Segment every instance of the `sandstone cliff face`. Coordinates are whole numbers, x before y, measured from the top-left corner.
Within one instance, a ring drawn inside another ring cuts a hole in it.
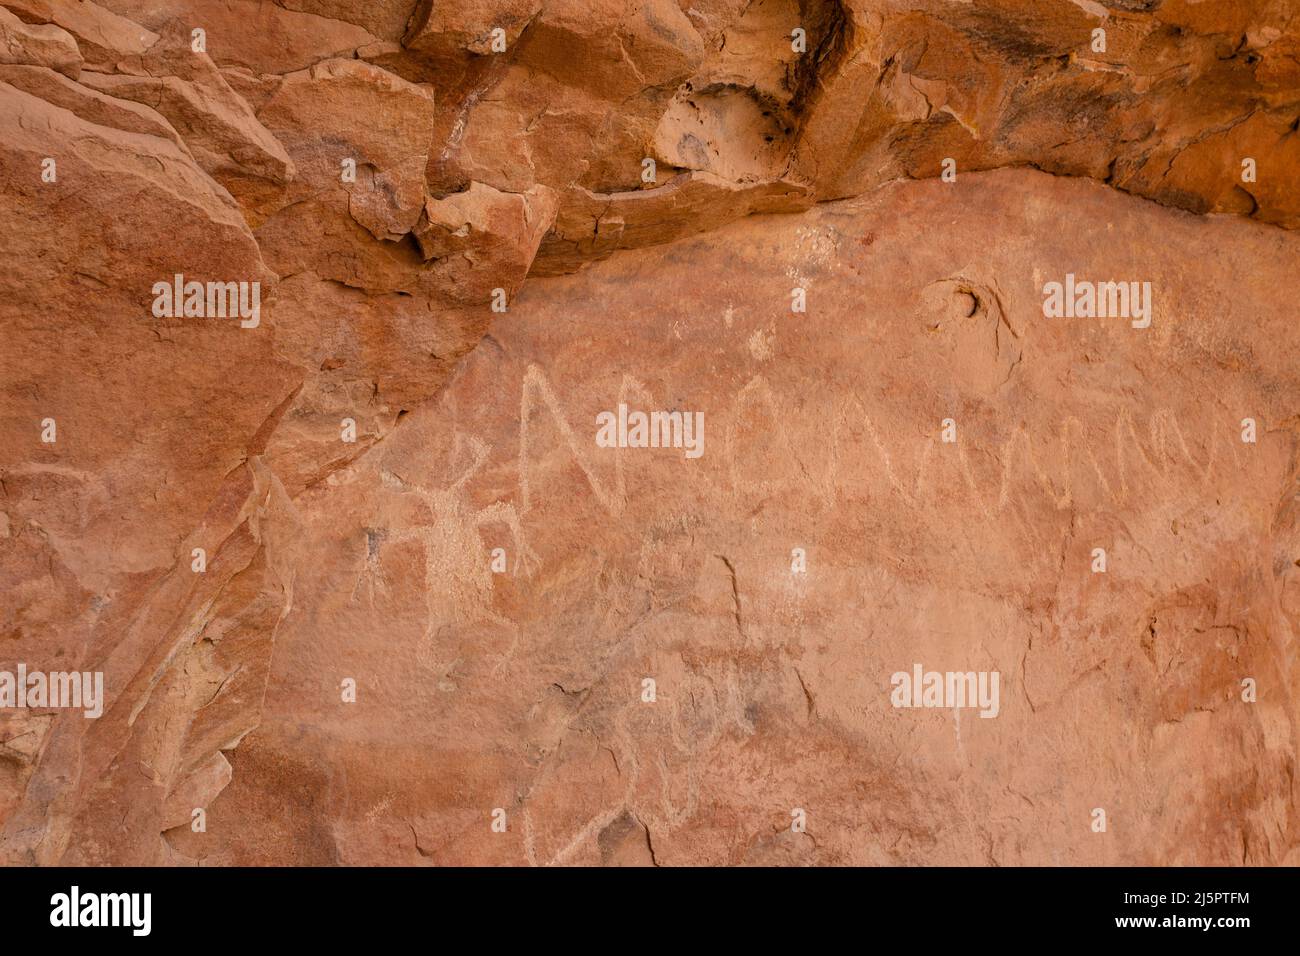
[[[693,0],[383,0],[0,0],[0,317],[0,670],[102,671],[107,699],[99,719],[58,708],[0,709],[0,858],[6,863],[1295,863],[1300,506],[1294,276],[1300,246],[1300,10],[1292,1],[1094,0]],[[925,668],[1001,674],[999,715],[891,707],[890,675]],[[619,406],[704,413],[703,451],[599,447],[594,421]],[[1151,283],[1150,326],[1124,318],[1043,317],[1043,286],[1066,278]],[[258,285],[226,318],[186,308],[185,282]]]

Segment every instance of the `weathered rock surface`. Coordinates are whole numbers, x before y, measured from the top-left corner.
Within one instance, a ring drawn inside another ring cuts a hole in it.
[[[71,34],[80,55],[84,56],[87,68],[111,71],[116,63],[126,58],[145,54],[159,39],[158,35],[131,20],[116,14],[97,4],[78,0],[12,0],[4,5],[23,20],[32,24],[53,24]]]
[[[0,401],[0,667],[102,670],[109,700],[97,721],[62,709],[0,710],[0,859],[7,863],[446,862],[1296,862],[1294,644],[1297,614],[1295,227],[1300,221],[1300,15],[1289,0],[1244,4],[991,0],[692,0],[381,0],[0,0]],[[998,719],[889,707],[888,676],[918,660],[941,669],[1000,670],[1004,705]],[[706,412],[706,454],[596,447],[593,416],[621,401]],[[1153,283],[1154,323],[1042,318],[1041,288],[1067,274]],[[256,317],[159,314],[156,284],[258,284]],[[1088,831],[1092,807],[1112,814],[1107,835]],[[1092,548],[1108,550],[1108,573],[1088,570]],[[789,831],[793,807],[808,810],[807,834]],[[790,573],[792,548],[807,549],[808,572]],[[1240,701],[1242,678],[1258,681],[1258,703]],[[658,702],[640,702],[642,678],[658,681]],[[345,677],[358,681],[358,703],[339,701]],[[507,810],[508,832],[491,832],[491,809]],[[208,809],[207,832],[189,829],[193,808]]]
[[[1296,261],[1300,239],[1238,222],[1193,218],[1081,181],[1010,171],[969,178],[959,187],[915,183],[794,217],[755,218],[680,244],[621,255],[576,277],[532,282],[435,403],[416,412],[381,446],[296,500],[304,522],[293,607],[280,629],[262,724],[230,756],[234,781],[212,805],[209,833],[169,832],[169,845],[211,863],[656,863],[1295,864],[1296,628],[1300,621],[1297,340],[1284,276]],[[1122,319],[1044,319],[1041,284],[1066,274],[1144,278],[1153,284],[1154,321],[1143,330]],[[678,449],[600,449],[594,441],[596,414],[618,405],[704,412],[704,455],[691,461]],[[926,668],[1001,672],[1001,713],[891,708],[891,673]],[[789,288],[808,288],[808,313],[791,314]],[[807,834],[790,832],[791,809],[808,811]],[[508,833],[490,832],[494,807],[507,810]],[[1240,440],[1245,417],[1260,423],[1257,444]],[[339,685],[355,678],[358,702],[341,704]],[[1095,807],[1108,811],[1108,833],[1090,831]],[[1240,699],[1246,676],[1262,689],[1256,704]],[[1108,551],[1108,573],[1091,572],[1095,547]],[[506,573],[490,572],[492,548],[509,555]],[[806,550],[807,573],[791,573],[793,548]],[[657,702],[641,701],[643,678],[657,681]],[[943,419],[955,419],[957,442],[941,442]],[[1060,231],[1063,213],[1087,229]]]
[[[75,79],[81,70],[82,58],[75,40],[70,34],[56,26],[47,24],[29,25],[13,15],[9,10],[0,7],[0,64],[28,64],[52,68]]]

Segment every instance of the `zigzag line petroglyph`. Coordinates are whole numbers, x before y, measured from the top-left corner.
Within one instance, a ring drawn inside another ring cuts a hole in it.
[[[626,505],[626,480],[623,455],[616,455],[614,459],[614,484],[611,490],[600,480],[585,449],[594,447],[594,439],[580,437],[569,423],[564,407],[539,366],[531,363],[526,370],[521,385],[520,430],[518,464],[521,510],[526,515],[531,509],[530,475],[530,431],[534,406],[540,400],[550,412],[575,461],[586,477],[596,497],[611,514],[618,516]],[[617,402],[626,403],[635,397],[649,406],[654,404],[653,397],[644,385],[625,374],[620,385]]]
[[[1106,443],[1089,437],[1089,424],[1075,415],[1064,416],[1054,436],[1034,436],[1020,424],[990,448],[992,461],[1000,464],[998,477],[979,478],[963,440],[952,446],[962,483],[930,489],[934,469],[942,457],[935,422],[935,438],[917,438],[911,466],[900,460],[900,442],[886,442],[861,397],[851,393],[831,414],[830,438],[820,470],[810,463],[818,448],[792,432],[780,411],[785,405],[762,376],[755,376],[738,391],[725,433],[728,478],[734,490],[750,494],[767,494],[794,481],[830,506],[867,459],[874,455],[890,491],[909,509],[931,511],[933,496],[959,493],[972,500],[988,518],[1018,503],[1017,486],[1025,479],[1059,510],[1105,503],[1126,504],[1144,475],[1166,490],[1183,478],[1207,485],[1225,463],[1241,465],[1232,423],[1214,422],[1204,432],[1202,459],[1172,409],[1156,409],[1148,416],[1145,441],[1133,412],[1123,406],[1114,411],[1114,461],[1099,453]],[[540,405],[548,409],[557,429],[603,508],[618,516],[627,504],[627,480],[623,456],[614,456],[612,484],[602,480],[594,466],[588,439],[572,429],[563,404],[540,367],[529,365],[522,379],[518,468],[522,517],[531,511],[530,467],[534,452],[533,411]],[[781,460],[795,463],[789,475],[761,480],[749,479],[738,433],[743,418],[754,409],[763,410],[759,420],[771,443],[783,449]],[[625,374],[617,397],[621,403],[635,398],[653,405],[654,399],[644,385]],[[857,454],[852,454],[848,433],[857,429],[864,437]],[[1057,467],[1044,465],[1045,454]]]
[[[1231,423],[1214,423],[1206,430],[1204,459],[1200,461],[1176,415],[1169,409],[1157,409],[1149,415],[1145,444],[1132,411],[1121,406],[1114,414],[1114,465],[1108,469],[1098,454],[1098,442],[1088,437],[1088,424],[1073,414],[1063,418],[1056,434],[1045,439],[1030,434],[1021,424],[991,448],[993,461],[1002,463],[995,495],[987,495],[988,480],[978,479],[963,441],[952,446],[967,494],[988,517],[1012,505],[1018,475],[1025,475],[1059,510],[1074,507],[1085,488],[1079,484],[1080,473],[1091,478],[1100,493],[1094,502],[1126,503],[1135,489],[1138,474],[1153,475],[1167,490],[1182,476],[1208,485],[1226,459],[1238,467],[1241,462],[1235,442],[1237,431]],[[898,446],[885,441],[861,398],[854,393],[841,402],[832,418],[829,448],[821,481],[809,481],[808,467],[776,411],[783,406],[761,375],[755,377],[739,391],[730,435],[734,440],[735,423],[746,408],[761,403],[772,413],[772,432],[789,450],[809,488],[828,501],[846,488],[845,471],[874,452],[889,488],[909,509],[927,510],[938,493],[951,496],[958,490],[950,485],[926,493],[940,446],[936,421],[934,438],[919,439],[912,468],[899,464]],[[740,491],[770,493],[772,482],[752,483],[743,478],[740,454],[733,439],[727,445],[732,483]],[[1051,458],[1059,464],[1055,475],[1044,466],[1037,448],[1060,441]],[[865,437],[860,455],[850,455],[845,434],[851,429],[860,430]],[[1221,444],[1229,449],[1227,459],[1221,454]],[[911,482],[903,478],[910,470]]]

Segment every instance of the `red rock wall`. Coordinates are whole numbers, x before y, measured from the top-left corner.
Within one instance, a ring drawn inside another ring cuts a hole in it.
[[[644,863],[1295,864],[1296,630],[1300,615],[1295,268],[1300,258],[1300,10],[1293,2],[629,0],[625,2],[341,0],[0,0],[0,333],[0,668],[103,673],[104,713],[0,705],[0,859],[9,864]],[[620,406],[704,416],[699,448],[603,447],[597,417]],[[922,670],[999,676],[997,716],[966,706],[896,707],[892,676]],[[1045,289],[1065,280],[1150,283],[1150,315],[1045,315]],[[181,281],[259,284],[255,315],[170,314],[158,296]]]

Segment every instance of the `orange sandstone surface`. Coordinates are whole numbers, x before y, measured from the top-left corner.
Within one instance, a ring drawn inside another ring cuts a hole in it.
[[[0,863],[27,864],[970,864],[1293,864],[1300,862],[1296,769],[1300,547],[1300,335],[1295,288],[1300,207],[1300,6],[1177,0],[468,0],[99,0],[0,0]],[[23,672],[102,674],[101,713],[6,694],[5,678]]]

